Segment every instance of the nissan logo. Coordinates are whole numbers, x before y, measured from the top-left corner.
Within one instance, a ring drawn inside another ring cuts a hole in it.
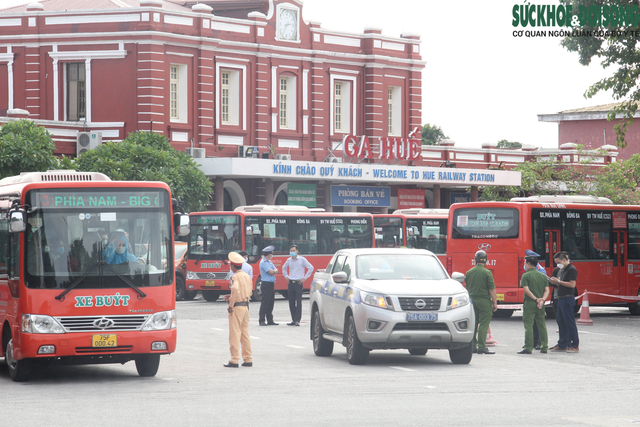
[[[420,311],[421,310],[426,306],[426,302],[424,300],[420,299],[417,299],[415,303],[416,309],[417,307]]]
[[[103,317],[99,319],[96,319],[93,323],[94,326],[99,329],[108,329],[113,327],[115,323],[113,320],[105,317]]]
[[[487,251],[487,250],[491,249],[491,245],[487,243],[481,243],[483,244],[479,244],[478,247],[479,250]]]

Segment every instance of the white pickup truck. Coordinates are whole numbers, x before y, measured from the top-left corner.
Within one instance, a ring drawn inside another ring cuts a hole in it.
[[[468,364],[472,357],[472,343],[475,320],[474,313],[468,293],[462,285],[464,274],[454,272],[452,280],[435,255],[427,250],[375,248],[343,250],[336,253],[325,270],[318,270],[314,276],[310,291],[311,317],[311,337],[315,354],[319,356],[331,356],[335,341],[346,347],[348,361],[352,364],[365,364],[372,349],[408,349],[411,355],[425,355],[429,349],[447,349],[454,364]]]

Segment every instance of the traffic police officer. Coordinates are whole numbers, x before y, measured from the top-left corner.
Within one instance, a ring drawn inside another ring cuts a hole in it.
[[[262,298],[259,313],[259,322],[260,326],[275,325],[279,325],[273,319],[273,312],[275,291],[274,288],[276,278],[275,275],[278,271],[277,269],[271,261],[275,247],[271,245],[266,247],[262,251],[263,258],[260,263],[260,273]]]
[[[248,306],[252,291],[251,278],[242,270],[242,266],[245,261],[244,257],[235,252],[230,252],[228,256],[233,274],[231,281],[231,294],[225,295],[224,300],[229,302],[228,313],[229,311],[229,340],[231,357],[228,363],[222,366],[233,368],[239,367],[240,351],[240,345],[242,349],[243,366],[252,367],[252,358],[251,343],[249,333],[249,313]]]
[[[484,267],[487,261],[487,253],[481,250],[476,252],[474,259],[475,263],[475,267],[471,268],[466,274],[465,279],[466,287],[469,293],[473,305],[476,321],[473,343],[473,352],[480,354],[494,354],[494,352],[489,350],[486,346],[486,338],[492,315],[497,309],[497,298],[493,276],[491,272]]]

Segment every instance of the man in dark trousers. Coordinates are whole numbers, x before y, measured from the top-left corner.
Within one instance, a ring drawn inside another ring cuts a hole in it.
[[[279,325],[273,319],[273,312],[275,291],[274,288],[276,278],[275,275],[278,270],[271,261],[275,247],[271,245],[266,247],[262,251],[263,258],[260,263],[260,274],[262,298],[259,313],[259,322],[260,326],[275,325]]]
[[[295,244],[290,246],[290,256],[283,266],[283,275],[288,281],[288,293],[289,305],[292,321],[287,325],[294,326],[300,326],[302,311],[302,300],[303,282],[309,278],[313,272],[313,266],[303,257],[298,254],[298,248]]]
[[[559,328],[559,339],[557,345],[549,349],[554,352],[563,351],[571,353],[579,353],[579,340],[577,327],[574,314],[575,302],[574,292],[576,287],[578,272],[571,262],[568,252],[563,251],[554,255],[554,260],[560,269],[560,277],[551,277],[549,280],[550,283],[558,286],[557,320]]]
[[[487,259],[487,255],[485,251],[477,251],[474,258],[475,266],[466,273],[465,279],[466,287],[471,298],[474,310],[476,323],[474,329],[473,352],[480,354],[494,354],[494,352],[489,350],[486,346],[486,341],[487,333],[493,312],[497,311],[497,298],[493,276],[491,272],[485,266]]]

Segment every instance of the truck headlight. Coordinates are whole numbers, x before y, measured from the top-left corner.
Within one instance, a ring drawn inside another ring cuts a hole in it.
[[[151,316],[147,320],[143,325],[141,329],[145,331],[163,330],[174,329],[177,327],[177,320],[175,310],[165,311],[156,313]]]
[[[447,307],[447,309],[452,309],[464,306],[469,304],[470,303],[470,299],[468,294],[466,293],[461,293],[463,294],[459,294],[455,295],[449,299],[449,303]]]
[[[64,329],[60,323],[52,317],[45,315],[23,314],[22,316],[21,331],[26,333],[45,334],[61,334],[65,333]]]
[[[190,280],[197,280],[198,278],[198,274],[192,271],[187,271],[186,274],[186,278]]]
[[[360,292],[361,300],[364,304],[381,308],[386,309],[392,309],[391,301],[383,295],[361,291]]]

